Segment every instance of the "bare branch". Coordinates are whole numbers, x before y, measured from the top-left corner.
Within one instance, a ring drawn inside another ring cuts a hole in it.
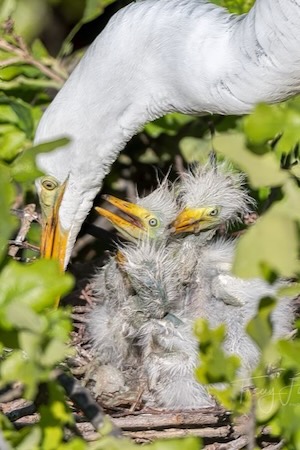
[[[102,428],[104,432],[106,427],[109,431],[105,434],[116,437],[121,437],[122,434],[120,429],[116,427],[105,413],[99,404],[97,404],[91,396],[88,390],[82,386],[80,384],[76,379],[62,372],[58,372],[56,377],[59,382],[65,390],[67,395],[74,403],[79,409],[81,409],[87,418],[93,426],[95,430],[101,432]]]
[[[55,70],[51,68],[47,65],[36,59],[33,56],[29,51],[25,43],[21,37],[16,35],[13,35],[16,41],[17,45],[12,44],[8,42],[4,39],[0,37],[0,49],[17,56],[10,58],[11,64],[26,63],[35,67],[42,73],[48,77],[61,85],[62,85],[68,76],[65,74],[59,73]],[[7,65],[9,60],[3,61],[1,63],[2,66]]]

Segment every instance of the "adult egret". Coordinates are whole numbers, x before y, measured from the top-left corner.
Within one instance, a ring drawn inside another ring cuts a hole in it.
[[[239,114],[247,113],[259,102],[278,102],[300,91],[300,0],[258,0],[247,15],[237,16],[229,14],[226,10],[201,0],[145,0],[132,3],[117,13],[94,42],[43,116],[36,132],[36,144],[63,136],[70,136],[71,142],[63,148],[37,156],[38,166],[46,173],[46,177],[36,182],[42,205],[45,197],[41,192],[49,190],[55,194],[50,201],[53,211],[44,215],[43,254],[59,258],[62,267],[68,263],[73,245],[82,223],[90,209],[104,177],[118,153],[143,124],[168,112]]]

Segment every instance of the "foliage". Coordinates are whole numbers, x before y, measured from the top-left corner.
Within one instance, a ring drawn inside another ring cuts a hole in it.
[[[15,15],[20,30],[19,17],[25,9],[33,28],[27,35],[27,44],[15,32],[10,20],[4,22],[0,35],[0,187],[1,208],[0,223],[0,346],[1,352],[0,389],[15,381],[23,382],[25,398],[37,401],[41,419],[38,425],[17,432],[2,414],[0,420],[4,436],[12,448],[21,449],[129,449],[137,447],[127,440],[120,442],[107,436],[90,445],[77,437],[64,441],[64,428],[72,428],[73,419],[60,388],[54,381],[56,367],[70,353],[67,343],[71,326],[67,311],[50,309],[55,299],[69,291],[73,282],[70,275],[60,273],[56,264],[51,261],[31,261],[26,265],[9,259],[5,256],[9,238],[14,235],[18,222],[9,212],[17,203],[17,194],[21,192],[25,203],[32,198],[33,181],[39,174],[33,160],[38,152],[51,150],[65,142],[61,141],[35,147],[32,143],[35,128],[44,107],[50,102],[49,89],[59,89],[67,75],[69,64],[59,58],[52,57],[37,36],[45,25],[41,18],[54,2],[38,0],[34,2],[6,0],[0,5],[0,19],[7,19],[10,14]],[[234,268],[236,274],[245,277],[260,276],[272,281],[278,277],[296,277],[299,272],[299,177],[298,154],[300,111],[300,99],[296,98],[278,105],[258,105],[253,114],[244,118],[228,117],[200,118],[171,114],[148,125],[120,157],[106,183],[108,190],[120,189],[121,181],[134,181],[146,164],[156,164],[162,171],[172,162],[176,165],[175,154],[179,152],[184,163],[203,160],[214,146],[220,158],[229,158],[235,166],[246,172],[250,186],[257,200],[260,218],[240,240]],[[257,434],[267,424],[274,434],[285,437],[287,449],[299,449],[299,428],[300,414],[298,390],[300,368],[299,355],[299,333],[293,341],[271,341],[269,318],[274,302],[268,299],[262,301],[258,314],[248,326],[249,333],[262,351],[261,361],[252,378],[257,394],[242,390],[237,375],[239,363],[236,357],[226,355],[220,350],[225,331],[223,327],[211,331],[204,321],[197,322],[195,330],[199,338],[202,363],[196,373],[202,383],[226,383],[227,387],[222,390],[212,388],[214,395],[228,408],[236,413],[247,412],[254,414]],[[60,55],[70,55],[72,51],[72,39],[82,26],[102,13],[111,0],[89,0],[75,3],[79,21],[73,29],[73,17],[66,32],[67,38],[60,45]],[[199,448],[199,441],[189,438],[184,441],[158,442],[149,447],[154,450],[182,448],[188,450]],[[215,0],[235,13],[244,13],[254,2],[246,0]],[[74,1],[61,0],[55,2],[62,11],[70,11]],[[154,170],[152,177],[146,176],[142,188],[147,189],[157,177]],[[279,359],[281,370],[271,376],[266,368],[276,364]],[[212,126],[217,131],[212,142],[210,131]],[[41,392],[47,392],[46,398],[41,398]]]
[[[213,0],[213,3],[215,3],[226,8],[231,12],[233,13],[240,14],[248,12],[251,7],[254,3],[254,0]]]

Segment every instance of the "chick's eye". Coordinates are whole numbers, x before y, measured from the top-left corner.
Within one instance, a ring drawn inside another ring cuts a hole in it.
[[[152,227],[153,227],[157,226],[158,222],[157,219],[153,218],[152,217],[149,221],[149,225]]]
[[[214,209],[208,214],[213,217],[217,215],[219,211],[218,210],[217,208]]]

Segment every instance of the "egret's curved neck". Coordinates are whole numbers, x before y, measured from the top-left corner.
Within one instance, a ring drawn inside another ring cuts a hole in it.
[[[233,96],[244,102],[245,106],[245,112],[249,112],[256,103],[261,102],[273,103],[283,100],[300,91],[300,35],[299,31],[300,19],[300,0],[257,0],[251,11],[238,22],[232,31],[231,44],[233,56],[236,62],[227,85]]]
[[[223,9],[200,0],[146,0],[133,3],[115,15],[101,35],[97,38],[44,115],[37,131],[36,141],[40,142],[66,135],[72,140],[68,147],[51,153],[39,155],[38,162],[41,169],[63,181],[68,177],[68,183],[60,210],[62,224],[76,235],[110,166],[119,152],[143,124],[170,111],[202,113],[207,112],[238,114],[249,112],[258,101],[274,102],[299,91],[300,69],[300,0],[258,0],[248,15],[240,17],[230,15]]]

